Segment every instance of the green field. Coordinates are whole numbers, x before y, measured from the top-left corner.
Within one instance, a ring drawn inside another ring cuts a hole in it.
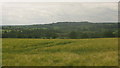
[[[16,39],[18,38],[14,39],[10,38],[9,39],[5,38],[3,39],[2,40],[3,56],[2,58],[3,66],[117,66],[118,64],[118,39],[116,38],[105,38],[87,39]]]

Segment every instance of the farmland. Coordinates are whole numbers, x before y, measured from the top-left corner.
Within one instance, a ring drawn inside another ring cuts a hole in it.
[[[118,64],[118,51],[118,39],[116,38],[107,38],[83,39],[31,39],[23,38],[25,39],[11,38],[3,38],[2,41],[3,54],[2,61],[3,66],[117,66]]]

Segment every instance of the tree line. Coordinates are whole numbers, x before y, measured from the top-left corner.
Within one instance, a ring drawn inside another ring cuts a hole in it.
[[[98,38],[113,37],[118,37],[119,36],[120,37],[117,31],[112,32],[112,31],[98,32],[82,32],[72,31],[67,33],[63,33],[55,30],[44,30],[40,29],[42,30],[27,30],[17,31],[11,30],[10,32],[4,31],[4,33],[2,33],[2,38],[34,38],[49,39],[54,39],[58,38],[65,39],[72,39],[87,38]]]
[[[77,22],[64,22],[60,23],[62,22],[58,23],[49,24],[41,25],[37,25],[21,26],[3,26],[2,29],[2,38],[34,38],[49,39],[73,39],[88,38],[99,38],[114,37],[120,37],[118,29],[119,29],[117,24],[113,23],[94,23],[96,24],[92,23],[84,22],[85,23]]]

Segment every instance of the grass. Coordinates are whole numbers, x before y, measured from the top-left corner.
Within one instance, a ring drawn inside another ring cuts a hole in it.
[[[3,39],[2,43],[3,53],[3,58],[2,56],[3,61],[2,61],[3,66],[117,66],[118,64],[118,39],[116,38],[105,38],[87,39],[16,39],[9,38],[7,39]]]

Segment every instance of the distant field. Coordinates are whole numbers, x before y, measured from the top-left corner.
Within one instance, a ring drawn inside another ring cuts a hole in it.
[[[3,39],[2,48],[3,46],[3,66],[117,66],[118,64],[118,48],[118,39],[116,38],[105,38],[87,39],[14,39],[10,38],[8,39]]]

